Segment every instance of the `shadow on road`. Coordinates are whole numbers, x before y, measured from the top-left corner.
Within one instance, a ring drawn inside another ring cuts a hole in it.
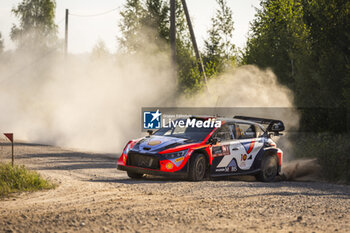
[[[34,159],[39,158],[45,160],[38,160],[38,165],[35,170],[67,170],[90,169],[105,169],[116,168],[116,164],[117,158],[112,158],[117,156],[113,154],[82,153],[80,152],[64,152],[62,153],[45,153],[27,154],[21,155],[16,157],[16,159]]]

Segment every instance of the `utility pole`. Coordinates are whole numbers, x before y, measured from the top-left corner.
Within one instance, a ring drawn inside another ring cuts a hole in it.
[[[176,63],[176,0],[170,0],[170,40],[172,55],[172,59],[174,66]]]
[[[182,0],[182,3],[184,10],[186,18],[190,33],[191,38],[195,52],[197,61],[201,72],[202,72],[207,89],[208,89],[207,83],[207,79],[203,63],[202,59],[199,52],[195,36],[192,25],[189,13],[186,2],[185,0]]]
[[[67,8],[65,11],[65,44],[64,51],[65,57],[67,57],[68,51],[68,21],[69,11]]]

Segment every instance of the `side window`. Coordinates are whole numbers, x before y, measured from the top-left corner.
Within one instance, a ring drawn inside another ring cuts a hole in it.
[[[226,141],[231,140],[233,139],[232,132],[232,126],[228,125],[229,124],[225,124],[223,125],[216,131],[215,136],[216,137],[220,139],[222,141]]]
[[[263,130],[260,126],[256,125],[255,127],[256,129],[256,133],[257,137],[262,137],[264,135],[264,131]]]
[[[235,135],[237,139],[245,139],[254,138],[256,137],[256,133],[255,126],[250,124],[238,123],[240,124],[235,124]]]

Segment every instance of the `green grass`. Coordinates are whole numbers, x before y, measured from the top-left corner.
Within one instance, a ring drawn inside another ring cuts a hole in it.
[[[23,166],[18,166],[16,165],[13,167],[9,164],[0,163],[0,198],[6,197],[13,193],[27,191],[32,191],[50,189],[55,187],[55,185],[48,181],[42,178],[37,172],[28,170]]]

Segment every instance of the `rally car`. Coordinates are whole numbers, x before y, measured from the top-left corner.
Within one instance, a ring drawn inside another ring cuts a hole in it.
[[[147,174],[162,176],[183,177],[193,181],[199,181],[209,177],[240,175],[255,175],[258,181],[269,182],[274,180],[277,175],[281,174],[283,155],[282,149],[277,148],[276,143],[272,140],[272,136],[281,136],[280,132],[285,129],[283,121],[239,116],[233,118],[201,117],[193,117],[186,119],[179,119],[175,121],[189,121],[190,125],[182,124],[175,124],[169,127],[162,128],[154,132],[150,131],[149,136],[128,142],[123,151],[117,163],[117,168],[127,172],[128,176],[135,179],[140,178]],[[208,120],[212,122],[219,122],[222,124],[207,124],[207,127],[203,127]]]

